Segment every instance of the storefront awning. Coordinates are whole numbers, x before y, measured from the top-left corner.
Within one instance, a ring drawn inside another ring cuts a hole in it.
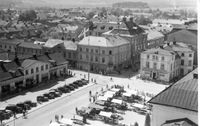
[[[142,109],[144,108],[144,105],[136,103],[132,104],[133,107],[136,107]]]
[[[122,104],[123,101],[118,99],[114,99],[110,102],[118,104]]]
[[[111,117],[112,113],[110,112],[101,111],[99,114],[101,116],[103,116],[109,118]]]
[[[63,119],[59,120],[60,123],[70,125],[72,126],[73,125],[73,121],[67,118],[61,118]]]
[[[126,97],[131,97],[133,95],[129,93],[123,93],[122,95]]]
[[[116,88],[111,88],[110,91],[115,92],[119,92],[121,90]]]
[[[94,103],[91,103],[89,106],[89,108],[95,108],[93,109],[103,110],[105,108],[102,106],[98,105]]]

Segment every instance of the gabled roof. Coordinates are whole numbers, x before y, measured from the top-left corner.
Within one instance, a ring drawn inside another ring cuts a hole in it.
[[[52,48],[58,45],[63,43],[63,40],[55,39],[50,39],[45,43],[44,47]]]
[[[164,39],[164,35],[160,32],[155,30],[147,30],[148,36],[147,34],[147,38],[148,42],[150,40],[159,39],[157,38],[162,38],[163,37]]]
[[[172,43],[174,42],[169,42],[169,46],[168,44],[166,44],[163,46],[165,50],[173,51],[171,50],[178,52],[191,52],[194,50],[192,50],[188,47],[189,46],[183,43],[179,42]]]
[[[178,53],[175,53],[175,52],[171,50],[167,50],[160,48],[152,48],[150,49],[149,49],[143,52],[144,53],[151,54],[155,54],[168,55],[174,55]]]
[[[183,29],[185,30],[180,30],[176,32],[170,33],[168,36],[167,41],[173,41],[174,39],[179,42],[182,42],[188,44],[197,45],[197,35],[194,33],[188,30],[187,30]]]
[[[64,45],[66,50],[72,50],[76,51],[77,49],[77,45],[78,43],[77,42],[69,41],[64,41]]]
[[[37,60],[27,59],[23,61],[21,65],[21,67],[26,68],[36,63],[41,62]]]
[[[35,44],[33,43],[23,42],[19,44],[19,47],[27,48],[36,49],[42,49],[42,45]]]
[[[126,44],[129,44],[129,42],[121,37],[117,36],[113,36],[101,37],[92,36],[88,36],[88,37],[83,38],[83,40],[82,40],[77,44],[80,45],[94,46],[103,47],[115,47]]]
[[[196,78],[192,79],[186,80],[182,82],[178,82],[170,86],[160,93],[154,97],[149,101],[149,103],[156,104],[160,105],[174,107],[189,110],[189,111],[193,111],[198,112],[198,79],[194,79]]]
[[[167,123],[168,125],[167,126],[169,126],[170,123],[171,125],[175,123],[177,125],[179,125],[180,123],[180,126],[183,126],[181,124],[182,124],[186,122],[187,123],[191,125],[189,126],[198,126],[198,125],[189,119],[187,118],[179,118],[181,119],[168,120],[161,126],[165,126]]]

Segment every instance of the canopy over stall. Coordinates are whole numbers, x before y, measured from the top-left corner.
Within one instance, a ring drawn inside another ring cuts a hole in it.
[[[49,126],[65,126],[62,124],[60,124],[56,122],[51,122]]]
[[[138,92],[134,90],[127,89],[125,90],[127,94],[128,93],[134,95],[138,95]]]
[[[59,122],[63,124],[66,124],[68,126],[72,126],[73,125],[73,121],[69,119],[65,118],[62,118]]]
[[[111,88],[110,91],[115,92],[119,92],[121,90],[117,88]]]
[[[142,109],[145,107],[144,105],[136,103],[132,104],[133,107],[136,107]]]
[[[114,99],[110,102],[114,103],[119,104],[121,105],[123,101],[118,99]]]
[[[107,101],[109,97],[107,96],[99,96],[97,99],[97,100],[102,101]]]
[[[101,116],[103,116],[109,118],[111,117],[112,113],[110,112],[101,111],[99,114]]]
[[[131,97],[133,95],[130,93],[126,93],[128,92],[121,94],[126,97]]]
[[[105,108],[102,106],[98,105],[94,103],[90,103],[89,106],[89,108],[95,108],[93,109],[103,110]]]

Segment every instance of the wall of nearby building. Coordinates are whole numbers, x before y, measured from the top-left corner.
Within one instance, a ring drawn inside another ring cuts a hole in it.
[[[153,104],[152,113],[151,123],[153,123],[150,125],[155,126],[160,126],[164,123],[165,123],[166,120],[170,120],[182,118],[187,118],[196,123],[197,125],[198,123],[198,112],[191,111],[183,109],[172,107],[165,106],[161,105]]]
[[[0,49],[2,49],[6,51],[10,50],[8,51],[12,52],[15,52],[16,50],[16,44],[4,43],[0,43]]]
[[[164,36],[160,38],[158,38],[152,39],[147,41],[148,45],[147,43],[147,48],[150,49],[151,48],[155,48],[160,46],[164,44]]]
[[[173,55],[150,54],[145,53],[141,53],[141,57],[140,72],[141,76],[144,77],[151,79],[152,79],[152,75],[154,71],[157,75],[156,79],[158,80],[162,80],[168,82],[175,77],[177,77],[179,74],[179,65],[177,64],[177,60],[179,59],[175,59],[175,56]],[[163,64],[164,65],[164,69],[161,69],[161,65]],[[156,69],[154,67],[154,63],[156,63],[157,64]],[[147,66],[147,61],[149,64],[149,69]],[[155,59],[153,59],[153,56],[155,56]],[[162,57],[164,57],[164,60],[162,60]],[[146,57],[149,56],[149,59]],[[157,60],[156,58],[157,56]]]

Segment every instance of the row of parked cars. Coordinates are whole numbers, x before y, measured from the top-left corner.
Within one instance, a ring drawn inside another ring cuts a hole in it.
[[[18,103],[16,104],[11,104],[5,107],[6,108],[1,108],[0,111],[0,120],[4,120],[8,119],[13,116],[20,113],[23,113],[23,111],[26,111],[31,109],[32,108],[37,106],[37,103],[33,102],[29,100],[26,100],[28,101]]]
[[[79,88],[80,87],[81,87],[88,84],[88,81],[84,79],[79,80],[75,81],[74,82],[68,85],[66,85],[59,87],[58,88],[49,90],[49,92],[42,94],[44,95],[37,96],[37,99],[36,97],[37,102],[42,103],[42,102],[46,102],[52,99],[59,97],[63,94],[65,93],[69,93],[74,90]]]

